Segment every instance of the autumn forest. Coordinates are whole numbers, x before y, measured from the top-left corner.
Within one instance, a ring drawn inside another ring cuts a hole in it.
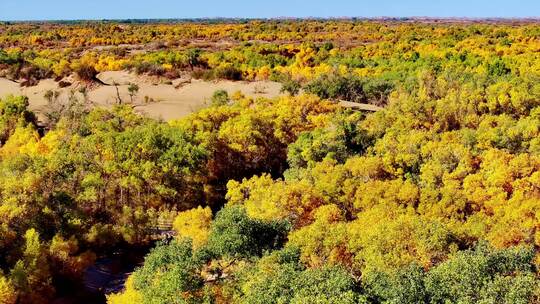
[[[536,22],[517,21],[345,20],[212,20],[145,22],[0,22],[0,78],[28,89],[49,80],[60,88],[72,88],[72,94],[59,96],[54,89],[46,92],[44,111],[33,111],[30,96],[11,94],[0,95],[0,304],[43,304],[87,293],[88,269],[120,253],[125,261],[137,254],[115,290],[99,289],[98,303],[119,304],[244,303],[248,304],[457,303],[540,303],[540,25]],[[180,118],[168,120],[143,115],[132,101],[143,99],[137,84],[126,86],[132,100],[118,96],[117,104],[96,107],[87,95],[105,85],[98,75],[109,72],[119,72],[167,84],[181,78],[211,83],[278,83],[282,90],[275,97],[256,97],[241,91],[216,90],[205,105]]]

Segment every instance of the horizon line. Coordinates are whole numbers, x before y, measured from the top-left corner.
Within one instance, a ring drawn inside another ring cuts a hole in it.
[[[39,19],[0,19],[0,22],[67,22],[81,22],[88,21],[92,22],[99,21],[192,21],[231,20],[236,21],[247,20],[251,20],[255,21],[260,20],[332,20],[363,20],[370,21],[393,20],[399,21],[414,20],[420,20],[437,21],[439,20],[448,21],[458,20],[469,21],[540,21],[540,16],[534,16],[520,17],[516,16],[512,17],[486,16],[455,16],[451,17],[447,16],[443,17],[431,16],[373,16],[369,17],[361,16],[326,16],[328,17],[312,16],[297,17],[291,16],[261,17],[224,17],[216,16],[214,17],[156,17],[146,18],[142,17],[110,18],[93,18]]]

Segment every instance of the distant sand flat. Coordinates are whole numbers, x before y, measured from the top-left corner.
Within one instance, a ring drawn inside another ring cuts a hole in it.
[[[230,95],[236,91],[240,91],[248,96],[270,98],[280,96],[281,83],[267,81],[245,82],[222,81],[212,82],[197,80],[174,80],[172,84],[159,83],[155,85],[152,80],[123,71],[117,72],[104,72],[97,77],[107,84],[117,83],[122,102],[129,103],[131,99],[128,90],[129,83],[134,83],[139,86],[139,90],[132,102],[137,105],[136,110],[154,118],[160,118],[168,121],[184,117],[193,112],[207,106],[212,94],[217,90],[222,89],[228,91]],[[36,86],[25,88],[20,87],[18,83],[0,77],[0,98],[10,94],[29,96],[29,109],[39,114],[46,110],[47,104],[44,94],[49,90],[60,91],[62,98],[67,98],[69,90],[77,90],[77,85],[61,89],[56,82],[50,79],[43,80]],[[88,92],[88,97],[94,104],[102,106],[110,106],[117,103],[117,94],[116,87],[112,85],[100,85]],[[150,103],[144,103],[145,95],[155,101]]]

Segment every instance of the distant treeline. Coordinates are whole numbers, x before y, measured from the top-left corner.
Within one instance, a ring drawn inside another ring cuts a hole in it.
[[[219,17],[197,18],[161,18],[155,19],[151,18],[145,19],[87,19],[65,20],[20,20],[0,21],[0,25],[6,25],[26,23],[39,24],[49,23],[52,24],[64,24],[68,25],[73,24],[99,23],[120,24],[151,24],[192,23],[215,24],[226,23],[245,23],[253,21],[370,21],[393,22],[415,22],[438,23],[511,23],[536,23],[540,22],[540,18],[535,17],[519,18],[496,18],[498,17],[482,18],[450,17],[388,17],[384,16],[378,17],[347,17],[349,16],[328,18],[318,17],[289,17],[281,16],[270,18],[241,18]]]

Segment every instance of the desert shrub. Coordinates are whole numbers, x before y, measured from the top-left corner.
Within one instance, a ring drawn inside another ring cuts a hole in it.
[[[21,84],[23,86],[33,86],[38,84],[40,79],[45,79],[53,75],[51,71],[50,71],[31,64],[22,64],[21,68],[13,70],[13,75],[12,75],[14,79],[25,79]]]
[[[61,98],[60,92],[50,90],[44,93],[44,97],[47,101],[47,107],[44,116],[46,117],[49,127],[54,128],[62,118],[69,119],[71,123],[77,120],[84,115],[88,113],[88,108],[85,104],[84,101],[77,98],[73,90],[66,98]],[[87,93],[81,90],[80,93],[84,95]]]
[[[138,85],[134,83],[130,83],[128,87],[128,90],[131,102],[133,102],[133,98],[136,96],[140,89]]]
[[[95,79],[98,73],[95,68],[94,66],[87,64],[82,64],[76,68],[75,72],[79,78],[80,79],[84,81],[91,81]]]
[[[0,64],[5,64],[9,65],[23,62],[23,58],[21,53],[17,52],[13,52],[8,54],[7,52],[1,49],[0,50]]]
[[[196,79],[200,79],[208,81],[209,80],[213,80],[215,77],[214,71],[213,70],[195,69],[191,74],[192,77]]]
[[[172,69],[174,70],[168,70],[162,75],[165,77],[169,79],[176,79],[181,77],[182,75],[182,71],[177,69]],[[166,84],[172,84],[172,82],[168,83]]]
[[[189,65],[192,70],[197,66],[202,63],[201,59],[200,58],[201,53],[202,53],[200,49],[194,48],[196,49],[189,49],[186,55],[187,56],[187,60]]]
[[[298,94],[301,88],[301,86],[299,82],[291,79],[289,79],[282,82],[282,87],[280,90],[281,93],[285,93],[285,92],[292,96],[294,96]]]
[[[236,81],[241,80],[243,79],[242,75],[242,71],[234,67],[228,66],[230,67],[223,67],[215,69],[214,74],[214,78],[221,79],[231,80]]]
[[[137,75],[146,74],[154,76],[163,76],[166,72],[165,67],[164,69],[161,65],[148,62],[141,62],[134,65],[134,70]]]
[[[226,105],[229,101],[230,100],[227,91],[223,90],[216,90],[213,94],[212,98],[211,99],[211,103],[213,106],[217,106]]]

